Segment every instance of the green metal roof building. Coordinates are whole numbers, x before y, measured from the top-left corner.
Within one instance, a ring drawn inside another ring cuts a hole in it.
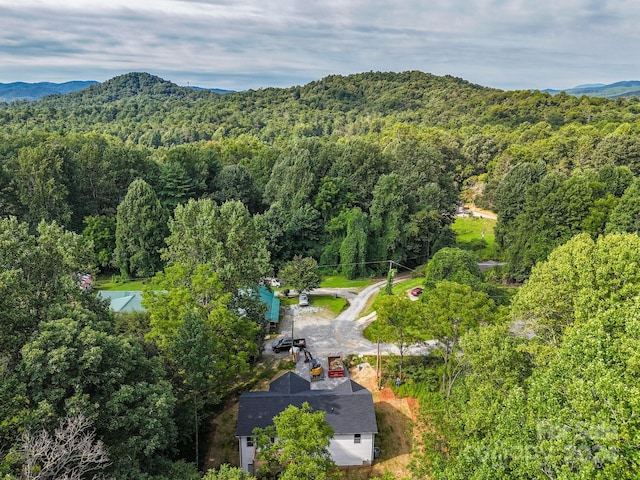
[[[142,312],[147,310],[142,305],[142,291],[111,291],[99,290],[97,293],[98,297],[107,300],[112,311],[119,313]],[[264,286],[260,286],[259,291],[260,301],[267,306],[267,311],[264,318],[269,322],[269,331],[275,331],[279,322],[280,304],[280,299],[275,296],[274,292],[270,291]]]
[[[267,306],[267,311],[265,315],[265,319],[269,322],[269,328],[270,332],[275,332],[279,321],[280,307],[280,299],[276,297],[274,292],[270,291],[264,286],[260,285],[259,291],[260,301]]]
[[[111,310],[117,313],[125,313],[147,311],[142,305],[142,291],[110,291],[98,290],[97,296],[108,301]]]

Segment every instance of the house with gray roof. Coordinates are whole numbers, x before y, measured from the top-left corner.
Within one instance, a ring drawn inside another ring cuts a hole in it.
[[[288,372],[271,383],[268,391],[245,392],[241,396],[239,402],[238,422],[236,435],[239,440],[240,464],[244,471],[253,473],[255,448],[252,436],[255,427],[263,428],[273,424],[273,419],[291,404],[299,408],[305,401],[315,410],[325,411],[325,420],[335,431],[329,447],[330,456],[338,466],[355,466],[370,465],[374,457],[374,444],[375,436],[378,432],[372,395],[366,388],[351,380],[347,379],[332,389],[312,389],[309,381],[292,372]]]

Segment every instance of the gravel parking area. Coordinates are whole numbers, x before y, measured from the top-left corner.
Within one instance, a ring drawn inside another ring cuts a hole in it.
[[[351,354],[375,355],[378,351],[378,345],[364,338],[363,331],[376,317],[375,312],[365,317],[358,318],[369,298],[385,286],[385,282],[379,282],[366,288],[356,295],[346,289],[315,289],[309,296],[311,305],[307,307],[291,305],[280,320],[280,333],[277,338],[291,336],[293,327],[293,338],[306,338],[308,352],[323,365],[326,380],[312,382],[312,388],[331,388],[344,379],[326,379],[328,356],[340,356],[344,358]],[[336,317],[326,311],[313,306],[313,294],[335,294],[348,299],[351,305]],[[304,378],[309,378],[309,366],[304,361],[304,354],[300,358],[295,371]],[[398,348],[393,344],[380,343],[380,351],[381,355],[399,354]],[[410,348],[406,355],[427,354],[429,345],[417,345]],[[265,354],[287,357],[288,353],[273,354],[270,345],[272,339],[267,343]]]

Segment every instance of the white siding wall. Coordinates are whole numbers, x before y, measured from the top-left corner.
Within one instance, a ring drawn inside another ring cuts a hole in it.
[[[346,435],[337,435],[332,439],[329,447],[329,451],[334,462],[339,466],[359,466],[372,464],[373,460],[374,434],[361,434],[360,443],[355,443],[355,438],[353,433]],[[249,467],[253,462],[255,447],[253,446],[247,447],[247,437],[239,437],[240,465],[243,470],[253,473]]]
[[[249,469],[249,465],[253,463],[254,454],[255,446],[247,446],[247,437],[239,437],[240,466],[244,470],[253,473]]]
[[[361,434],[361,438],[360,443],[354,443],[354,434],[337,435],[332,439],[329,450],[334,461],[338,466],[360,466],[364,464],[372,464],[373,458],[374,434]]]

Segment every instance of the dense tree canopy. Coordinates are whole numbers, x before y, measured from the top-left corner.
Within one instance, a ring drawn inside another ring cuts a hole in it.
[[[611,100],[527,91],[506,92],[414,71],[332,76],[301,86],[222,94],[180,87],[146,73],[131,73],[69,95],[0,105],[0,310],[1,323],[0,450],[5,453],[1,473],[17,476],[29,462],[19,455],[27,450],[18,432],[29,431],[32,439],[43,439],[83,414],[96,429],[90,445],[105,444],[111,464],[105,473],[118,478],[199,478],[194,466],[178,460],[198,437],[193,429],[230,390],[257,357],[264,317],[255,296],[260,281],[298,256],[313,258],[322,270],[356,278],[382,273],[389,259],[413,269],[428,263],[423,303],[390,298],[379,303],[380,323],[411,325],[408,338],[440,340],[426,360],[434,369],[415,378],[416,366],[406,367],[408,386],[419,377],[423,392],[434,384],[427,439],[414,472],[419,478],[632,478],[638,468],[637,447],[637,257],[640,99]],[[507,281],[524,282],[505,320],[483,291],[494,297],[470,256],[451,250],[453,212],[462,199],[494,209],[498,216],[496,238]],[[122,316],[116,323],[100,302],[77,287],[78,274],[121,271],[126,276],[149,276],[162,270],[158,278],[165,291],[149,292],[150,317],[141,313],[132,329]],[[329,465],[322,455],[291,467],[291,476],[321,479]],[[233,469],[221,469],[210,478],[246,478]]]
[[[292,288],[299,292],[304,292],[309,291],[320,286],[321,279],[317,262],[312,257],[307,257],[295,256],[293,260],[287,263],[279,272],[279,278],[282,284]]]
[[[444,456],[430,455],[436,478],[534,478],[634,478],[639,458],[632,446],[640,432],[635,416],[638,381],[636,369],[638,308],[637,293],[640,283],[635,272],[639,239],[636,234],[610,235],[593,240],[588,234],[582,234],[554,250],[546,261],[534,268],[530,280],[515,294],[511,322],[481,327],[462,336],[461,346],[468,364],[468,372],[449,406],[443,425],[447,425],[449,445],[436,447]]]
[[[194,271],[198,265],[210,264],[223,283],[227,292],[237,295],[239,289],[257,286],[261,278],[270,273],[269,254],[263,233],[245,206],[237,200],[226,202],[219,207],[211,199],[191,200],[184,205],[178,206],[169,222],[169,236],[166,240],[167,246],[163,256],[170,265],[179,264],[184,265]]]

